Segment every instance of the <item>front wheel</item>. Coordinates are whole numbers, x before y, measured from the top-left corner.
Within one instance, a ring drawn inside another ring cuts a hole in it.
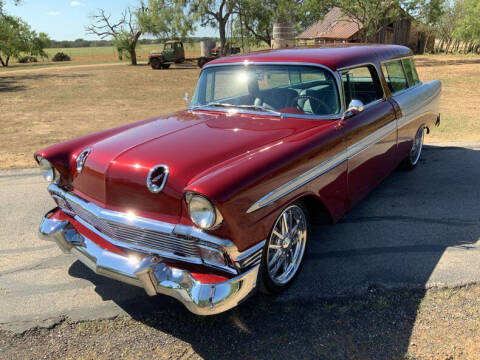
[[[417,131],[417,132],[414,139],[413,138],[413,143],[407,158],[405,159],[404,163],[404,167],[408,170],[414,169],[418,163],[420,158],[423,147],[424,137],[424,129],[425,129],[422,125]]]
[[[162,63],[160,59],[156,58],[152,58],[150,61],[151,68],[155,70],[162,68]]]
[[[302,267],[309,233],[308,212],[302,204],[298,203],[289,206],[279,215],[267,240],[262,256],[262,267],[261,290],[266,293],[271,294],[278,293],[289,287]]]

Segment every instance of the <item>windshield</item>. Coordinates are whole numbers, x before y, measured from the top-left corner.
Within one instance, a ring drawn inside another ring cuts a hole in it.
[[[226,108],[249,108],[259,111],[273,111],[281,113],[316,115],[331,115],[339,113],[340,109],[339,97],[335,80],[330,72],[318,67],[290,65],[256,65],[251,64],[247,66],[243,65],[214,66],[207,68],[201,74],[192,102],[192,107],[211,106]]]

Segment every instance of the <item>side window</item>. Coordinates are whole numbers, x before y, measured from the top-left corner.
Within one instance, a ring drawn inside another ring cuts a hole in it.
[[[363,101],[364,106],[370,103],[383,98],[383,92],[378,75],[375,68],[372,66],[363,66],[357,68],[349,69],[341,72],[342,80],[345,96],[346,105],[348,105],[352,99]]]
[[[387,83],[392,94],[408,88],[408,84],[407,80],[402,64],[401,60],[397,60],[393,61],[390,61],[386,63],[382,64],[382,69]]]
[[[402,61],[404,68],[408,81],[409,86],[415,86],[413,85],[420,83],[418,75],[416,71],[415,65],[413,61],[413,58],[404,58],[406,59],[402,59]]]

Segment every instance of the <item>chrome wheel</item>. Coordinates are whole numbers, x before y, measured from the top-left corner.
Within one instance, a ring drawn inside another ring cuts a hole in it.
[[[424,134],[424,130],[423,126],[419,128],[415,136],[412,147],[410,151],[409,157],[411,165],[414,166],[417,164],[420,158],[421,153],[423,146]]]
[[[283,211],[276,221],[270,236],[266,255],[266,265],[269,277],[275,285],[280,286],[287,284],[296,274],[302,262],[305,251],[307,236],[307,220],[306,215],[303,209],[297,205],[292,205]]]

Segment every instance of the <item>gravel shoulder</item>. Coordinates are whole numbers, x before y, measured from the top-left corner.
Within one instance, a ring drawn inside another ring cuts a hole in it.
[[[262,297],[255,307],[246,303],[230,312],[214,317],[196,317],[172,301],[170,312],[158,311],[148,316],[133,318],[118,317],[114,319],[82,322],[76,323],[66,320],[49,329],[35,328],[22,334],[0,333],[0,351],[3,359],[128,359],[217,359],[227,357],[231,359],[390,359],[477,359],[480,352],[480,284],[458,288],[442,289],[395,291],[372,287],[365,296],[319,299],[313,301],[273,302]]]

